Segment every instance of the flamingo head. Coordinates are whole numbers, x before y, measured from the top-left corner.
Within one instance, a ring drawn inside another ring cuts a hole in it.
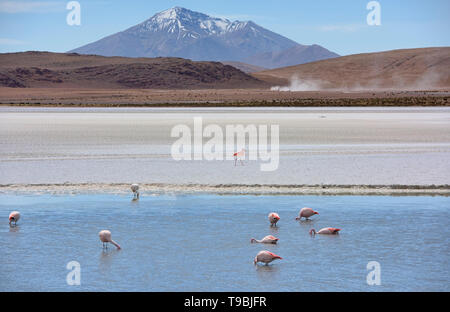
[[[256,239],[255,238],[251,238],[250,242],[252,243],[256,242]]]
[[[311,229],[309,232],[310,235],[315,235],[316,233],[315,229]]]

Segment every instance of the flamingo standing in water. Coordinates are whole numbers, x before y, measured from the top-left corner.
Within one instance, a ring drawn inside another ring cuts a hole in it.
[[[111,237],[111,232],[108,230],[103,230],[99,232],[99,236],[100,240],[103,244],[103,248],[107,248],[107,244],[110,243],[111,243],[118,248],[116,249],[121,249],[120,245],[113,241]]]
[[[139,199],[139,185],[137,184],[132,184],[131,187],[131,189],[134,195],[134,199]]]
[[[17,222],[20,218],[20,212],[16,211],[12,211],[9,215],[9,225],[10,223],[10,226],[13,221],[15,226]]]
[[[317,232],[318,235],[319,234],[327,234],[334,235],[339,234],[339,232],[341,229],[330,227],[326,227],[328,228],[323,228]],[[314,235],[316,234],[316,232],[315,229],[311,229],[309,233],[311,234],[309,235]]]
[[[242,160],[242,158],[245,158],[245,149],[243,149],[239,152],[237,152],[233,154],[235,162],[234,164],[236,167],[237,160],[239,159],[241,163],[241,165],[245,165],[244,164]]]
[[[309,216],[310,217],[316,214],[320,214],[318,212],[313,210],[312,208],[305,207],[300,210],[298,217],[296,217],[296,220],[301,220],[302,216],[303,217],[307,220],[309,220]]]
[[[268,216],[268,218],[270,222],[271,226],[276,226],[276,224],[280,219],[279,215],[277,213],[271,212]]]
[[[283,258],[271,252],[264,250],[262,251],[261,251],[256,255],[254,259],[254,263],[255,265],[259,262],[265,263],[267,265],[271,262],[277,259],[281,259]]]
[[[272,244],[276,244],[279,239],[271,235],[268,235],[263,238],[264,239],[258,240],[253,238],[251,239],[251,243],[261,243]]]

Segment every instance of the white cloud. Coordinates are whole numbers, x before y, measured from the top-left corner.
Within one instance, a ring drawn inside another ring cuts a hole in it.
[[[63,9],[65,8],[65,4],[63,2],[51,1],[0,1],[0,13],[8,13],[12,14],[17,13],[43,12],[47,12],[52,11]]]
[[[0,45],[19,45],[26,44],[26,42],[19,40],[7,38],[0,38]]]

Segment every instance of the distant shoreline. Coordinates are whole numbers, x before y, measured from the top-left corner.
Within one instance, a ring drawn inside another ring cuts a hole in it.
[[[362,196],[446,196],[450,196],[450,185],[330,185],[267,185],[221,184],[216,185],[198,184],[166,184],[153,183],[149,184],[140,184],[141,194],[146,195],[165,194],[207,194],[230,195],[294,195],[341,196],[345,195]],[[6,184],[0,185],[0,194],[8,194],[12,193],[55,194],[59,195],[68,194],[88,194],[97,193],[126,194],[131,193],[130,189],[130,184],[119,183],[115,184],[109,183],[66,183],[62,184]]]
[[[162,107],[167,108],[172,107],[176,108],[181,107],[397,107],[422,107],[439,106],[441,107],[450,106],[450,98],[446,96],[440,97],[413,97],[391,98],[347,98],[325,99],[305,99],[290,101],[283,100],[261,101],[221,101],[213,102],[209,101],[203,102],[188,102],[136,103],[114,103],[76,102],[71,103],[33,102],[0,102],[0,106],[52,107]]]
[[[421,107],[432,106],[450,106],[450,90],[418,91],[382,90],[350,92],[332,90],[324,91],[272,91],[268,89],[120,89],[112,90],[108,89],[62,88],[10,88],[0,87],[0,106],[26,106],[49,107],[376,107],[392,107],[396,106],[405,107],[417,106]]]

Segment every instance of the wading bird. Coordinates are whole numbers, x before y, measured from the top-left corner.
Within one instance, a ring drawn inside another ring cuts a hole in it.
[[[244,164],[242,160],[244,157],[245,159],[245,149],[243,149],[239,152],[237,152],[233,154],[235,162],[234,163],[235,167],[238,159],[239,159],[241,163],[241,165],[245,165]]]
[[[270,222],[271,226],[276,226],[276,224],[280,219],[279,215],[277,213],[271,212],[268,216],[268,218]]]
[[[309,220],[309,216],[310,217],[316,214],[320,214],[312,209],[312,208],[305,207],[300,210],[298,217],[296,217],[296,220],[301,220],[302,216],[303,217],[307,220]]]
[[[283,258],[271,252],[264,250],[258,253],[254,259],[254,263],[255,265],[259,262],[265,263],[267,265],[271,262],[277,259],[281,259]]]
[[[17,222],[20,218],[20,212],[16,211],[12,211],[9,215],[9,225],[10,223],[10,226],[13,221],[15,226]]]
[[[272,244],[276,244],[279,239],[271,235],[268,235],[263,238],[264,239],[258,240],[254,238],[251,239],[251,243],[259,243]]]
[[[341,229],[329,227],[327,228],[323,228],[317,232],[318,235],[319,234],[330,234],[332,235],[339,234],[339,232]],[[311,229],[309,233],[311,234],[309,235],[314,235],[316,234],[316,232],[315,229]]]
[[[131,187],[131,189],[134,195],[134,199],[138,199],[139,197],[139,185],[137,184],[132,184]]]
[[[118,248],[116,249],[121,249],[120,245],[113,241],[111,237],[111,232],[108,230],[103,230],[99,232],[99,236],[100,240],[103,244],[103,248],[107,248],[107,244],[110,243],[111,243]]]

